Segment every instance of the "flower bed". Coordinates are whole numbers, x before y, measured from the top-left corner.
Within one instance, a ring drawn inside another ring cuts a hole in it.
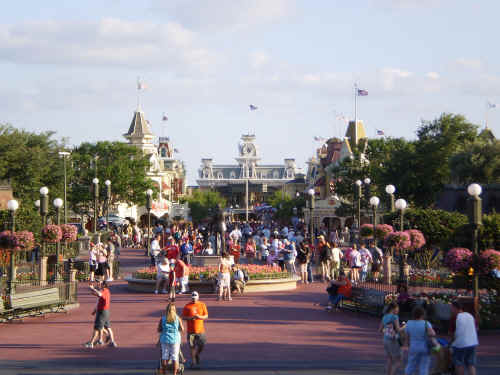
[[[248,271],[249,280],[274,279],[284,279],[289,278],[289,274],[285,271],[282,271],[278,266],[260,265],[239,265],[240,269]],[[189,280],[194,281],[211,280],[216,278],[218,273],[218,268],[214,266],[209,266],[199,267],[191,266],[190,269]],[[133,278],[145,280],[156,280],[157,275],[155,267],[149,267],[140,269],[133,273]]]

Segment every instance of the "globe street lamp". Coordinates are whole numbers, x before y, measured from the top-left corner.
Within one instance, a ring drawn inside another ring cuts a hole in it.
[[[307,192],[309,196],[310,221],[310,238],[311,246],[313,246],[314,242],[314,230],[313,213],[315,202],[314,198],[315,196],[315,190],[311,187]]]
[[[9,295],[11,295],[14,290],[14,285],[16,277],[15,268],[15,261],[14,250],[12,250],[10,260],[9,284]],[[7,202],[7,207],[10,213],[11,217],[11,233],[13,237],[15,233],[15,213],[19,206],[18,201],[13,199]]]
[[[57,225],[60,225],[60,210],[64,203],[62,199],[58,198],[54,199],[53,204],[56,210],[56,219]],[[57,277],[59,274],[59,262],[61,246],[60,242],[57,242],[56,247],[56,269],[54,275]]]
[[[395,194],[396,189],[394,185],[390,184],[385,187],[386,194],[387,193],[390,197],[390,211],[391,213],[395,211],[394,192]]]
[[[366,203],[367,208],[369,208],[369,204],[370,188],[371,179],[367,177],[363,180],[364,186],[365,184],[365,189]]]
[[[42,218],[42,231],[46,224],[46,219],[48,212],[48,207],[49,205],[48,200],[48,196],[49,190],[47,187],[44,187],[40,188],[40,214]],[[43,235],[42,238],[42,253],[44,256],[45,252],[45,241],[43,241]]]
[[[402,284],[407,284],[408,282],[404,274],[404,269],[406,265],[406,254],[403,254],[404,250],[400,248],[400,268],[399,283]],[[407,206],[407,202],[403,199],[400,199],[396,200],[395,205],[396,209],[400,210],[400,229],[401,233],[403,231],[404,217],[404,210],[405,210]]]
[[[67,207],[66,209],[67,203],[67,179],[66,162],[67,156],[68,158],[71,153],[66,151],[61,151],[57,154],[59,154],[59,156],[63,158],[64,178],[64,223],[67,224]]]
[[[377,208],[380,202],[380,199],[376,196],[372,196],[369,201],[370,204],[372,208],[373,214],[373,227],[374,233],[377,223]]]
[[[477,256],[479,252],[478,243],[478,236],[479,228],[482,224],[482,201],[479,196],[482,192],[482,187],[478,184],[474,183],[468,186],[467,191],[470,196],[468,200],[468,212],[469,220],[473,233],[473,239],[472,246],[474,255]],[[474,270],[473,294],[474,300],[474,312],[477,320],[479,312],[479,277],[478,270]]]
[[[147,255],[151,257],[150,248],[150,238],[149,238],[151,222],[150,217],[152,206],[152,200],[153,190],[151,189],[147,189],[146,194],[146,207],[148,216],[147,221],[148,228],[147,251]]]
[[[357,199],[358,203],[357,208],[357,225],[358,229],[360,227],[361,213],[361,205],[362,187],[363,182],[361,180],[357,180],[356,179],[355,184],[357,187],[356,191],[357,193]]]
[[[99,187],[99,180],[96,176],[92,181],[93,182],[94,200],[94,216],[93,231],[95,235],[97,232],[98,211],[98,207]]]
[[[106,228],[108,232],[109,230],[109,208],[111,200],[111,182],[110,180],[106,180],[105,182],[106,188]]]

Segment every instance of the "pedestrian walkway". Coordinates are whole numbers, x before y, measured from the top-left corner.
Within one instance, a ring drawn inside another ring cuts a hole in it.
[[[210,319],[206,322],[208,343],[202,358],[203,369],[196,374],[234,373],[234,370],[248,370],[247,374],[369,374],[381,374],[383,370],[383,349],[377,329],[378,319],[366,315],[347,312],[327,313],[322,305],[326,302],[325,284],[300,285],[294,292],[260,293],[236,296],[232,302],[216,302],[214,295],[202,295],[201,300],[207,304]],[[97,300],[89,292],[85,282],[79,285],[79,300],[81,307],[66,314],[50,314],[46,317],[28,318],[22,322],[0,325],[0,374],[145,374],[156,365],[158,350],[154,345],[157,339],[156,326],[160,315],[167,303],[166,296],[128,292],[124,281],[112,282],[111,322],[120,347],[87,349],[81,345],[89,338],[93,320],[91,313]],[[500,363],[496,346],[500,335],[495,332],[480,336],[481,345],[479,349],[480,374],[489,374]],[[122,250],[122,257],[126,270],[144,266],[143,250]],[[188,301],[189,296],[179,296],[176,303],[179,310]],[[183,344],[185,355],[189,351]]]

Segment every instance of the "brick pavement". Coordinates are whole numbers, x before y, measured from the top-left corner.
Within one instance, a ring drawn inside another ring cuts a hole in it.
[[[376,332],[378,320],[365,315],[347,312],[326,313],[321,305],[326,299],[325,284],[316,283],[311,285],[303,286],[292,292],[261,293],[237,297],[231,302],[216,302],[213,295],[202,295],[202,301],[206,302],[209,310],[209,319],[206,324],[209,343],[202,357],[206,369],[216,369],[212,373],[233,369],[264,370],[337,369],[339,374],[355,369],[360,373],[382,373],[383,353],[380,337]],[[109,374],[120,368],[134,373],[137,368],[153,368],[159,351],[152,345],[156,340],[156,324],[166,303],[164,295],[129,293],[123,280],[112,284],[112,324],[116,333],[119,349],[106,348],[86,349],[81,346],[88,339],[92,325],[91,312],[97,299],[89,293],[85,284],[80,284],[79,291],[80,308],[65,314],[50,314],[43,318],[27,318],[22,322],[0,325],[0,373],[31,367],[30,374],[47,373],[56,369],[62,373],[79,373],[74,368],[91,368],[84,373],[97,373],[106,367]],[[479,357],[483,364],[494,367],[499,360],[496,344],[500,335],[496,333],[486,333],[481,335]],[[129,270],[133,268],[134,263],[142,266],[144,259],[140,250],[125,250],[124,262]],[[179,309],[188,301],[188,296],[180,296],[176,304]]]

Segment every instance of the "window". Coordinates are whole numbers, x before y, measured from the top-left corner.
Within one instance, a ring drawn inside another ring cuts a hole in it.
[[[274,171],[273,173],[273,177],[274,179],[278,179],[280,174],[279,175],[279,171]]]
[[[221,173],[219,170],[218,175],[218,179],[222,179],[223,177],[222,171]]]
[[[236,177],[236,175],[234,171],[231,171],[230,176],[231,179],[235,179]]]
[[[165,147],[162,147],[160,151],[161,153],[161,157],[164,158],[167,156],[167,151]]]

